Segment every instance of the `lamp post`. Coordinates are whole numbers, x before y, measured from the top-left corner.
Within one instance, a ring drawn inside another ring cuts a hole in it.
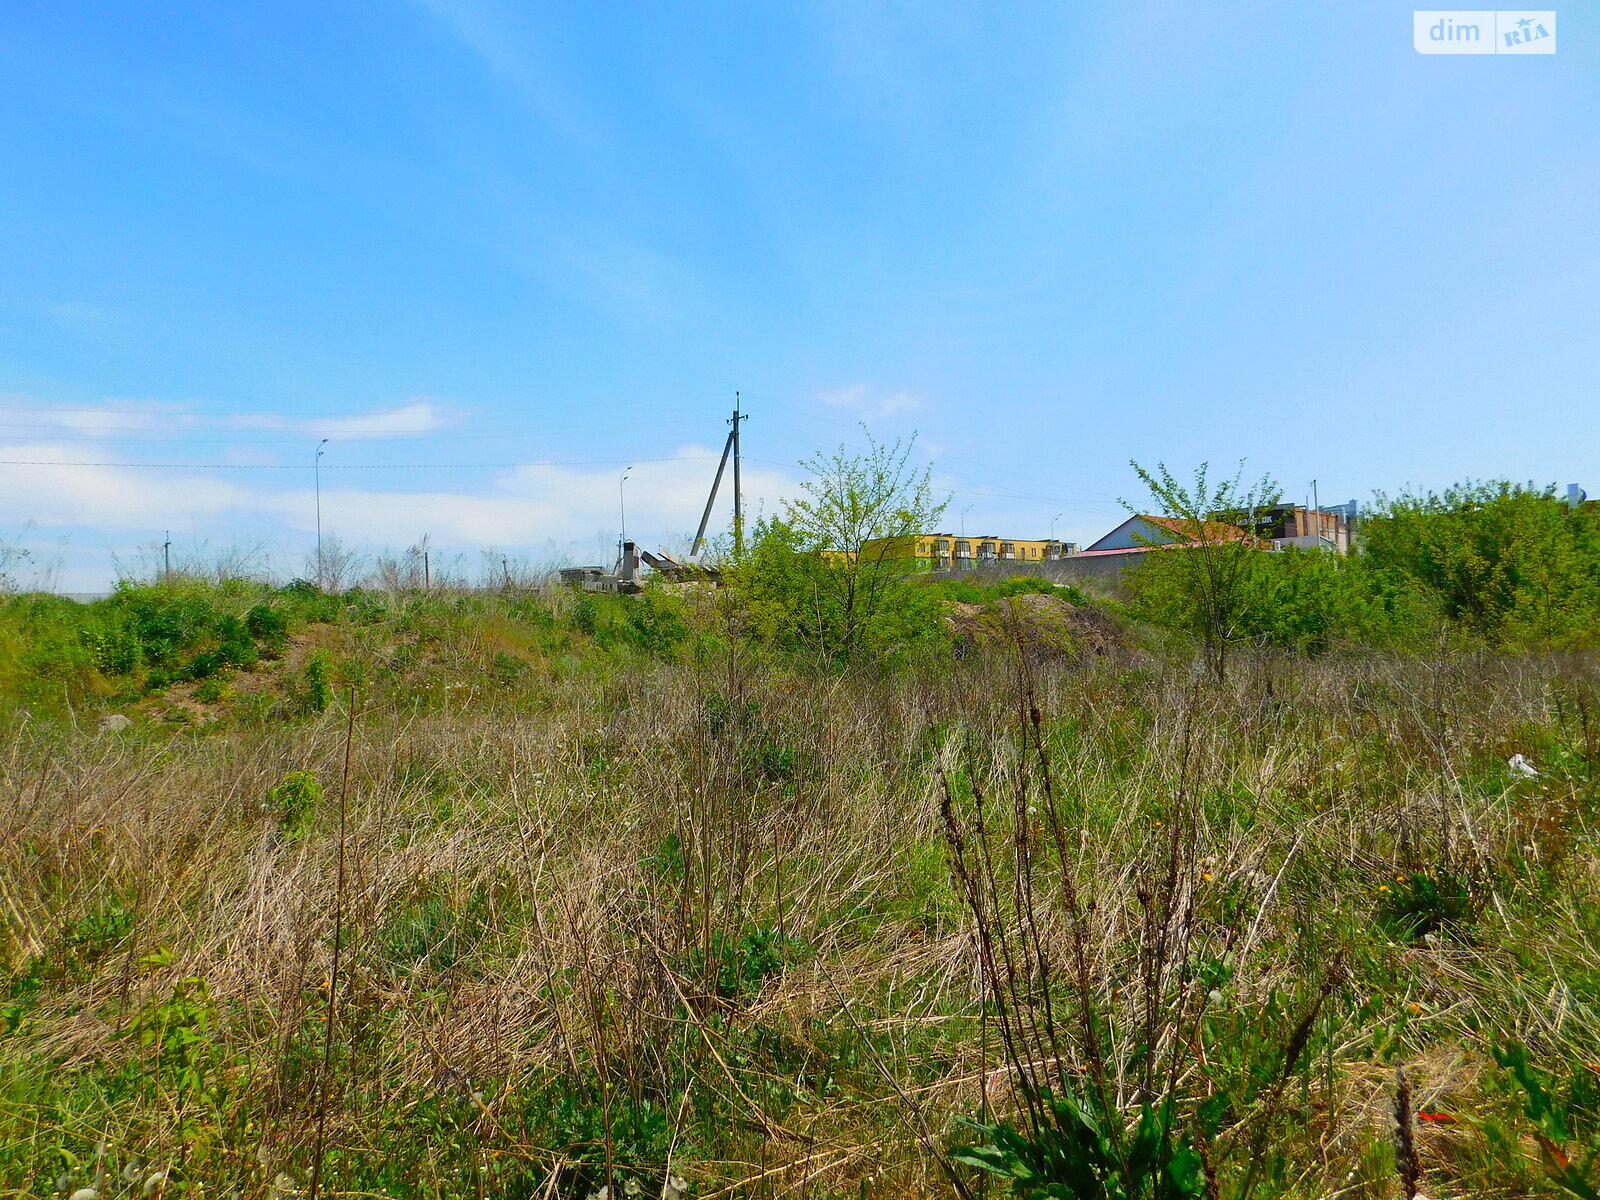
[[[965,538],[965,516],[972,506],[974,505],[970,504],[961,509],[961,523],[960,528],[962,537]]]
[[[631,465],[621,473],[619,480],[619,511],[620,523],[619,546],[619,556],[622,552],[622,548],[626,541],[626,528],[625,505],[624,485],[631,471]]]
[[[320,503],[320,459],[329,440],[325,438],[318,443],[314,458],[314,481],[316,520],[316,531],[317,547],[316,551],[317,569],[317,585],[320,591],[324,585],[324,571],[323,548]]]
[[[1053,543],[1055,540],[1055,535],[1054,533],[1056,521],[1064,514],[1059,512],[1051,518],[1050,533],[1050,539]]]

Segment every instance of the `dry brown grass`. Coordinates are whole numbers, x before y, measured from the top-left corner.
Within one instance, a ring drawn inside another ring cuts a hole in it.
[[[543,1179],[573,1156],[527,1113],[572,1094],[608,1114],[648,1102],[668,1123],[672,1162],[704,1196],[949,1195],[940,1164],[956,1116],[1013,1104],[1012,1080],[977,1012],[985,989],[973,924],[947,874],[936,762],[1000,794],[1031,771],[1015,662],[995,653],[924,674],[826,679],[735,656],[690,666],[648,662],[563,680],[536,675],[537,709],[475,677],[427,704],[365,700],[353,737],[343,918],[348,935],[327,1141],[341,1156],[324,1183],[337,1191],[351,1162],[383,1160],[398,1129],[423,1138],[422,1107],[451,1107],[452,1162],[521,1164]],[[1487,1037],[1513,1034],[1562,1058],[1592,1056],[1588,983],[1600,970],[1579,910],[1596,889],[1592,770],[1518,789],[1498,769],[1533,738],[1573,741],[1554,700],[1596,694],[1589,659],[1249,659],[1222,692],[1198,683],[1189,663],[1129,654],[1032,664],[1087,953],[1085,985],[1117,1019],[1107,1059],[1128,1095],[1134,1026],[1153,1015],[1130,998],[1150,927],[1140,895],[1175,853],[1182,953],[1232,957],[1222,1005],[1241,1014],[1308,992],[1335,951],[1356,956],[1327,1032],[1274,1129],[1294,1164],[1286,1187],[1296,1195],[1394,1195],[1385,1161],[1394,1061],[1408,1065],[1416,1111],[1507,1109],[1484,1092]],[[195,1177],[260,1189],[280,1167],[303,1177],[318,1089],[303,1046],[326,1012],[337,875],[336,796],[345,714],[334,708],[314,719],[145,738],[16,726],[7,733],[0,866],[6,970],[55,962],[22,1031],[0,1044],[11,1071],[85,1072],[146,1053],[118,1033],[184,976],[206,980],[237,1123],[214,1134],[243,1144],[201,1160],[177,1113],[126,1100],[93,1118],[47,1117],[11,1162],[31,1187],[55,1143],[80,1145],[96,1121],[139,1139],[145,1161],[185,1161]],[[1370,920],[1381,880],[1444,861],[1482,885],[1483,909],[1471,941],[1403,944],[1377,931]],[[1472,1122],[1423,1127],[1419,1152],[1433,1196],[1490,1184]],[[311,835],[285,837],[262,805],[274,783],[307,769],[329,786]],[[69,932],[113,897],[134,912],[133,935],[93,961],[71,961]],[[1072,980],[1074,923],[1057,889],[1033,898],[1042,956]],[[781,934],[771,969],[730,989],[719,976],[743,935]],[[425,913],[472,914],[474,934],[449,955],[427,954]],[[1535,905],[1505,878],[1506,865],[1527,858],[1560,864],[1559,882]],[[330,634],[323,641],[382,670],[388,648]],[[484,631],[476,656],[529,644],[500,623]],[[10,1100],[0,1128],[22,1130],[30,1116]],[[1525,951],[1544,942],[1550,969],[1530,970]],[[1175,970],[1175,950],[1155,948],[1154,971]],[[632,1168],[609,1141],[596,1161]],[[160,945],[171,963],[140,965]],[[1169,821],[1189,821],[1174,848]]]

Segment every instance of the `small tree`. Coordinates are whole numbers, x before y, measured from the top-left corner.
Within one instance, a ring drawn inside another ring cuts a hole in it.
[[[928,469],[917,471],[909,461],[914,442],[881,445],[867,432],[867,452],[851,456],[842,445],[833,455],[819,454],[799,464],[811,474],[802,484],[803,497],[785,504],[781,515],[758,523],[749,551],[726,572],[731,593],[760,637],[772,643],[809,651],[831,664],[883,657],[940,631],[936,600],[911,580],[921,567],[914,555],[917,536],[932,531],[946,505],[934,497]]]
[[[1266,475],[1248,488],[1242,484],[1243,462],[1232,478],[1218,483],[1210,479],[1208,462],[1199,465],[1192,484],[1181,483],[1162,462],[1152,472],[1131,459],[1130,465],[1148,489],[1170,536],[1147,539],[1153,549],[1132,579],[1132,587],[1146,605],[1165,607],[1168,622],[1188,630],[1201,641],[1209,668],[1219,683],[1225,679],[1229,647],[1246,632],[1250,572],[1259,548],[1258,521],[1280,498],[1280,487]],[[1123,505],[1138,516],[1139,510],[1124,500]]]

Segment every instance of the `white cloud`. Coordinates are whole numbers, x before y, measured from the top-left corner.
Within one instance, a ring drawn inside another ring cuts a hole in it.
[[[111,552],[124,553],[168,528],[221,545],[242,537],[271,541],[281,570],[296,571],[316,526],[316,494],[310,486],[281,487],[287,472],[167,470],[122,466],[107,461],[107,447],[80,444],[0,445],[0,459],[28,462],[74,460],[47,465],[9,466],[0,472],[0,509],[46,530],[86,531]],[[427,533],[442,550],[496,549],[537,553],[556,545],[591,558],[618,533],[620,466],[587,467],[529,464],[474,480],[472,490],[381,490],[365,486],[366,472],[324,469],[321,492],[322,528],[351,545],[372,549],[405,547]],[[691,444],[667,460],[634,464],[623,488],[629,533],[647,546],[694,531],[716,468],[717,450]],[[794,482],[771,468],[753,467],[743,473],[744,498],[750,518],[796,492]],[[719,533],[730,525],[732,473],[725,474],[710,529]],[[73,568],[74,585],[84,590],[110,580],[109,557],[104,578],[96,581],[89,566]]]
[[[398,408],[330,418],[287,416],[279,414],[243,414],[229,418],[229,422],[239,428],[298,433],[308,437],[321,436],[336,440],[355,440],[420,434],[434,431],[448,424],[448,418],[429,400],[419,398]]]
[[[0,458],[16,463],[0,470],[0,508],[44,527],[88,526],[109,529],[153,529],[177,525],[251,507],[252,492],[227,480],[199,472],[167,473],[95,462],[97,452],[80,444],[0,446]]]
[[[885,419],[920,409],[923,405],[923,397],[905,390],[889,392],[875,389],[866,384],[859,383],[819,393],[818,399],[825,405],[854,413],[865,419]]]
[[[380,491],[340,484],[330,487],[325,473],[322,494],[324,529],[338,529],[342,537],[380,544],[406,544],[429,532],[437,539],[464,546],[540,546],[553,541],[560,545],[592,538],[598,530],[615,537],[625,502],[628,532],[646,541],[696,528],[716,467],[717,450],[687,445],[670,460],[634,464],[618,494],[623,467],[581,468],[531,463],[497,475],[488,489],[476,492],[424,492]],[[744,499],[749,513],[795,493],[794,484],[776,470],[747,468],[743,473]],[[289,526],[310,529],[315,507],[310,489],[278,496],[273,503]],[[727,528],[732,506],[732,471],[724,475],[711,528]]]
[[[311,438],[324,437],[339,441],[364,440],[426,434],[447,426],[455,418],[429,397],[415,397],[399,407],[328,417],[267,413],[204,414],[182,406],[157,402],[113,401],[94,407],[55,408],[28,404],[20,397],[6,397],[20,403],[11,409],[18,423],[78,432],[111,439],[125,432],[161,433],[246,431],[287,433]]]

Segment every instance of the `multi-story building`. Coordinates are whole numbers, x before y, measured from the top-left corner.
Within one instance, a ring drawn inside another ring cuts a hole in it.
[[[990,563],[1042,562],[1062,559],[1077,553],[1077,544],[1051,539],[1044,540],[1005,538],[995,535],[971,536],[946,533],[929,533],[868,541],[863,545],[861,554],[864,559],[912,558],[920,565],[933,569],[970,567]]]
[[[1355,514],[1355,501],[1348,505],[1317,509],[1291,505],[1278,505],[1258,515],[1259,536],[1272,539],[1275,548],[1282,549],[1291,546],[1310,549],[1328,549],[1342,555],[1351,552],[1351,523]]]

